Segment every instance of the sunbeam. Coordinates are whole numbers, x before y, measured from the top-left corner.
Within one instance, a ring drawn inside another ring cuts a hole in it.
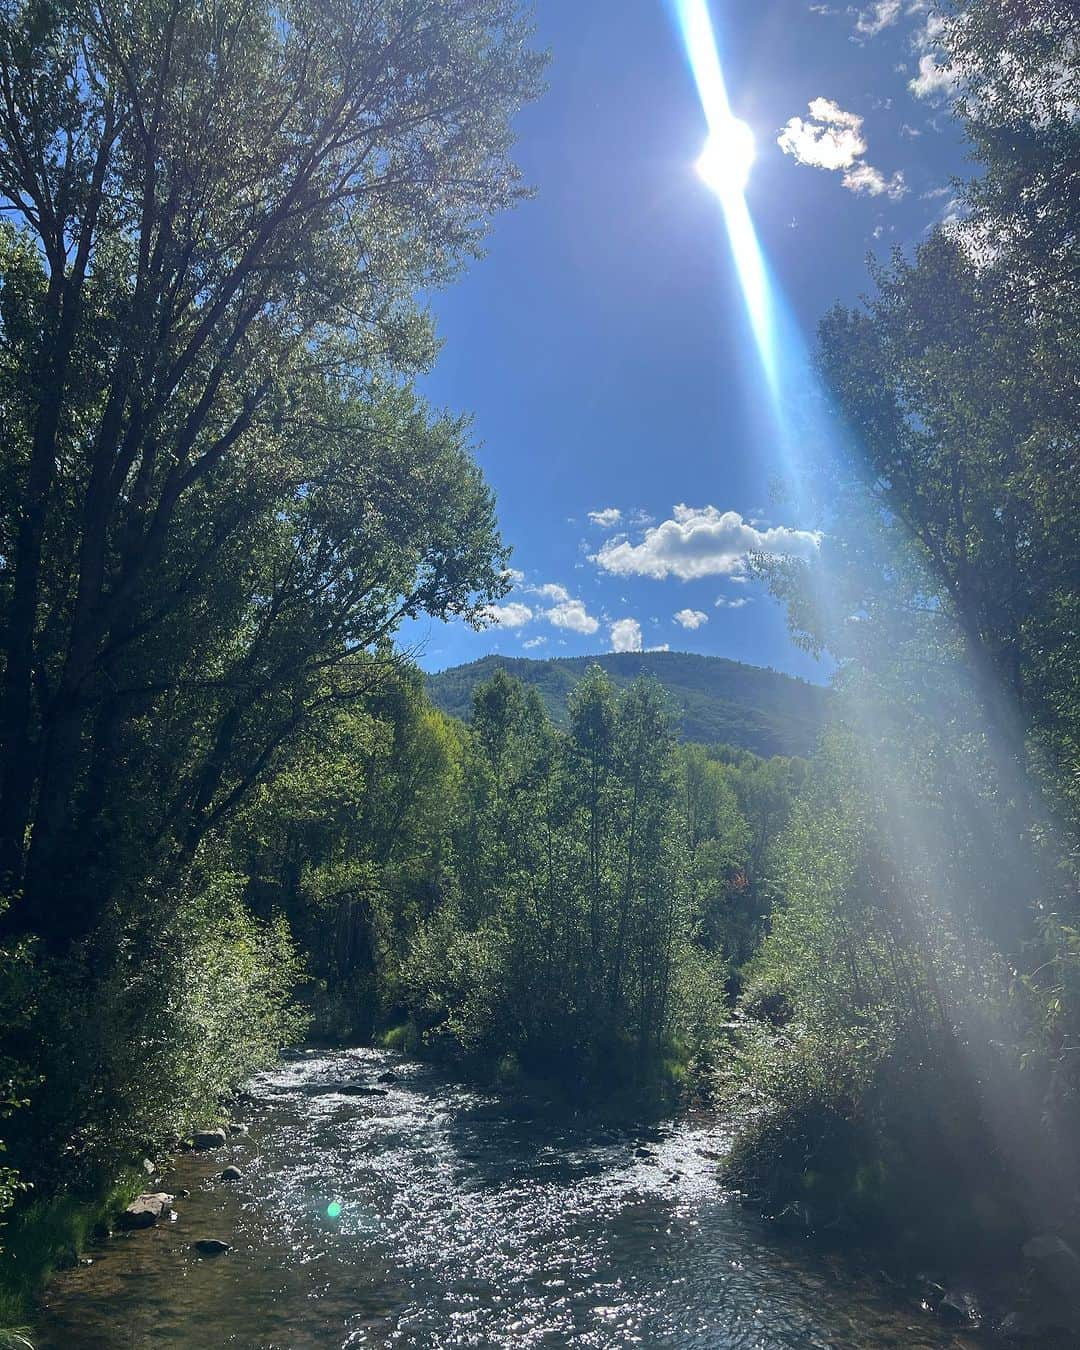
[[[762,367],[775,405],[780,393],[776,354],[776,330],[766,265],[743,192],[753,161],[753,135],[749,128],[732,114],[709,10],[705,0],[676,0],[675,11],[708,128],[708,138],[697,166],[701,177],[719,197],[735,266]]]

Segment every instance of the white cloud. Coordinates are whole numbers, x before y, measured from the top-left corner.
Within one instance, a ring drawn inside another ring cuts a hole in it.
[[[636,619],[630,618],[623,618],[613,622],[610,627],[610,638],[613,652],[633,652],[642,650],[642,633],[640,625]]]
[[[901,0],[877,0],[868,9],[859,13],[855,27],[856,33],[864,37],[872,37],[894,24],[900,18],[902,7]]]
[[[544,584],[530,588],[532,593],[557,602],[567,602],[570,598],[568,590],[559,583],[545,583]]]
[[[543,612],[543,616],[554,626],[583,634],[591,634],[596,632],[600,625],[597,619],[588,613],[583,601],[567,599]]]
[[[523,642],[523,647],[527,649],[534,649],[546,644],[548,639],[544,636],[536,636]]]
[[[803,164],[828,171],[842,171],[842,185],[854,193],[885,194],[896,200],[907,191],[902,174],[896,173],[889,179],[863,159],[868,147],[862,132],[863,117],[840,108],[834,101],[819,96],[808,103],[810,118],[791,117],[776,140],[781,150]]]
[[[487,606],[483,611],[486,618],[498,626],[514,629],[519,628],[530,622],[534,616],[534,612],[529,606],[516,602],[511,602],[504,605],[495,605]]]
[[[622,519],[622,513],[620,509],[615,507],[609,507],[594,511],[590,511],[586,514],[591,522],[604,528],[610,528],[620,523]]]
[[[506,569],[503,575],[510,585],[520,585],[524,580],[525,575],[523,571],[511,567]]]
[[[684,628],[690,630],[695,630],[707,622],[709,618],[705,612],[688,608],[684,608],[674,614],[674,620]]]
[[[834,101],[817,97],[809,103],[811,120],[795,117],[790,118],[776,141],[782,150],[804,164],[829,170],[847,169],[866,151],[867,145],[861,134],[862,117],[842,110]]]
[[[670,644],[666,643],[651,646],[645,649],[646,650],[652,652],[665,652],[670,651]]]
[[[715,607],[722,608],[732,608],[736,609],[741,608],[751,603],[750,598],[745,596],[733,598],[728,598],[720,595],[715,602]]]
[[[885,194],[891,199],[897,200],[906,194],[907,189],[902,172],[896,171],[889,180],[877,169],[865,162],[860,162],[844,173],[842,180],[843,186],[856,193],[866,193],[873,196]]]
[[[761,530],[745,521],[737,511],[722,512],[714,506],[692,507],[682,504],[673,509],[672,518],[646,531],[643,541],[636,546],[626,539],[614,539],[606,542],[592,559],[602,570],[619,575],[640,575],[661,579],[671,576],[684,580],[713,575],[733,575],[745,571],[750,554],[758,553],[808,556],[816,550],[819,540],[818,533],[779,526]]]
[[[918,72],[908,83],[909,90],[916,98],[928,100],[941,100],[955,91],[959,83],[956,74],[945,69],[942,63],[945,59],[941,46],[941,41],[946,25],[945,15],[933,12],[928,14],[925,23],[916,34],[913,45],[920,54],[918,62]]]
[[[908,86],[914,96],[921,99],[932,99],[943,98],[953,91],[956,83],[954,76],[939,64],[934,53],[927,52],[919,57],[918,75],[910,80]]]

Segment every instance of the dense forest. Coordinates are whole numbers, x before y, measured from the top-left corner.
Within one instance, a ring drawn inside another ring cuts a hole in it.
[[[737,1123],[726,1175],[763,1207],[817,1229],[868,1232],[912,1250],[975,1243],[1014,1258],[1033,1235],[1058,1241],[1043,1311],[1066,1320],[1080,1241],[1080,467],[1077,463],[1080,24],[1069,0],[966,0],[944,26],[977,175],[959,188],[965,215],[874,269],[866,303],[823,319],[819,368],[851,436],[815,483],[823,545],[812,561],[759,559],[758,576],[786,606],[793,635],[839,664],[830,695],[734,664],[747,702],[584,662],[555,690],[564,662],[517,680],[501,668],[464,691],[429,685],[393,643],[406,616],[474,622],[509,589],[508,553],[463,420],[427,406],[414,387],[437,353],[422,295],[454,278],[493,218],[526,193],[511,158],[511,116],[539,93],[544,63],[507,0],[202,5],[22,0],[0,6],[0,1059],[4,1089],[0,1322],[24,1323],[27,1297],[138,1164],[221,1114],[230,1091],[302,1037],[373,1038],[507,1082],[542,1081],[576,1101],[707,1100]]]
[[[680,739],[705,744],[729,744],[762,756],[811,754],[827,714],[828,690],[777,672],[722,658],[682,652],[653,651],[607,653],[597,657],[557,658],[544,660],[491,656],[426,677],[427,691],[437,708],[467,720],[471,715],[474,690],[501,669],[539,692],[549,715],[562,728],[568,725],[570,695],[592,666],[597,663],[619,688],[643,676],[657,679],[671,700]]]

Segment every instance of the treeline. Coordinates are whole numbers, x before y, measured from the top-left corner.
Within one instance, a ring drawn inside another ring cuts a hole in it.
[[[804,762],[676,744],[667,698],[658,684],[642,681],[619,692],[596,666],[572,694],[568,731],[552,725],[539,695],[500,671],[476,692],[468,726],[431,708],[417,675],[404,669],[368,707],[326,722],[306,764],[254,798],[229,835],[231,865],[244,875],[248,905],[257,913],[285,915],[311,958],[312,1003],[323,1035],[366,1035],[391,1029],[410,1049],[548,1079],[582,1097],[600,1098],[608,1089],[661,1090],[696,1056],[708,1055],[742,963],[756,947],[774,896],[771,851],[794,802]]]

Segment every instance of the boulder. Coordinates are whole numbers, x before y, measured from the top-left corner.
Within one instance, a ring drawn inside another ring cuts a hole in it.
[[[153,1226],[164,1218],[168,1218],[173,1198],[171,1194],[161,1192],[140,1194],[118,1217],[117,1226],[124,1229],[140,1229]]]
[[[379,1074],[376,1081],[381,1084],[391,1084],[398,1082],[398,1076],[392,1069]]]
[[[202,1256],[214,1256],[224,1254],[231,1250],[231,1244],[218,1239],[204,1238],[196,1241],[193,1246]]]
[[[229,1165],[222,1171],[220,1179],[223,1181],[236,1181],[242,1179],[242,1173],[240,1169],[234,1165]]]
[[[205,1151],[224,1146],[227,1141],[226,1132],[221,1128],[196,1131],[193,1137],[193,1146],[196,1151]]]
[[[1047,1286],[1070,1301],[1074,1306],[1080,1303],[1080,1258],[1072,1247],[1060,1237],[1049,1233],[1044,1233],[1034,1237],[1024,1244],[1022,1251],[1025,1263],[1031,1275],[1037,1282]]]

